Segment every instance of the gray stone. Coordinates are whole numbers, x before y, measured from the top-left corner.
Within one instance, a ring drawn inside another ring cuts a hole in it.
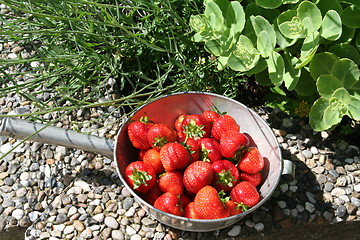
[[[311,159],[313,156],[312,152],[308,150],[303,150],[302,152],[303,156],[307,159]]]
[[[309,213],[313,213],[315,211],[315,207],[312,203],[308,202],[305,203],[305,208]]]
[[[61,213],[57,215],[56,218],[56,223],[59,224],[63,223],[69,220],[69,219],[66,214],[62,213]]]
[[[262,223],[256,223],[254,227],[254,229],[255,229],[259,232],[264,230],[264,224]]]
[[[4,179],[4,183],[9,186],[12,186],[14,184],[14,180],[12,178],[8,177]]]
[[[344,205],[340,205],[336,210],[336,215],[341,218],[342,218],[346,215],[347,211],[346,207]]]
[[[106,226],[111,228],[114,229],[118,229],[119,225],[119,223],[115,220],[116,219],[110,216],[106,216],[108,217],[105,217],[104,222]]]
[[[235,237],[239,235],[241,231],[241,226],[239,225],[234,225],[228,232],[227,234],[231,237]]]
[[[122,205],[123,203],[123,207],[126,211],[127,210],[131,207],[132,207],[133,203],[134,203],[134,199],[131,197],[127,197],[123,200]]]

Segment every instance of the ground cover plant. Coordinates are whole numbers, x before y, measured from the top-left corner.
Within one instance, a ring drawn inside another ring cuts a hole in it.
[[[360,62],[359,45],[360,34],[359,30],[360,2],[338,0],[329,2],[324,0],[310,1],[289,0],[268,1],[264,0],[248,1],[204,0],[205,9],[203,13],[191,16],[190,24],[194,32],[193,41],[198,42],[204,42],[204,48],[218,59],[217,69],[229,68],[244,73],[250,77],[254,77],[256,81],[266,86],[273,86],[273,92],[277,94],[275,99],[269,99],[272,104],[286,110],[286,104],[291,103],[292,98],[305,100],[295,112],[302,116],[309,116],[309,122],[313,129],[318,131],[329,130],[341,122],[344,116],[348,116],[354,121],[359,121],[360,117],[357,110],[360,106],[360,87],[358,66]]]

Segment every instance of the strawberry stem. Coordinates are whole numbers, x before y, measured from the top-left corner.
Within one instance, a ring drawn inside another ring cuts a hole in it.
[[[132,180],[133,180],[134,185],[134,189],[135,189],[139,188],[141,184],[147,186],[147,181],[151,180],[152,178],[151,174],[150,176],[146,171],[139,171],[135,168],[134,168],[131,176],[128,177]]]
[[[215,173],[218,175],[218,179],[217,183],[219,184],[223,184],[229,186],[229,187],[233,187],[233,185],[232,181],[236,181],[236,180],[231,173],[230,170],[223,170],[219,173]]]

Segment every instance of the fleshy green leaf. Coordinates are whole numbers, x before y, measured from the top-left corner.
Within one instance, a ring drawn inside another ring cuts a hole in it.
[[[360,32],[359,32],[356,38],[356,45],[358,50],[360,51]]]
[[[219,40],[210,40],[205,42],[205,49],[209,52],[215,56],[219,56],[221,55],[223,51],[222,48],[223,46]]]
[[[351,118],[357,121],[360,121],[360,110],[359,112],[360,106],[360,98],[354,97],[356,96],[351,96],[351,100],[348,107],[348,111]]]
[[[360,65],[360,55],[358,49],[352,45],[348,43],[342,43],[330,47],[329,50],[331,52],[337,55],[338,57],[343,58],[348,58],[355,62],[356,64]]]
[[[316,83],[317,89],[319,93],[321,96],[322,97],[329,100],[332,96],[333,93],[338,89],[344,86],[342,82],[337,78],[329,74],[323,74],[318,78]]]
[[[306,37],[306,30],[304,26],[299,18],[295,16],[295,17],[292,18],[291,21],[286,21],[279,24],[279,29],[282,34],[286,37],[290,39],[295,39],[302,38]]]
[[[316,53],[317,49],[319,46],[319,32],[315,31],[313,32],[311,32],[305,39],[301,49],[301,53],[299,61],[296,65],[295,68],[299,68],[303,67],[311,61],[313,57]]]
[[[340,15],[334,10],[330,10],[325,14],[321,27],[321,36],[326,39],[329,40],[333,41],[339,39],[342,33],[342,24]]]
[[[341,14],[341,18],[343,22],[344,25],[349,27],[352,28],[360,28],[360,9],[353,5],[351,5],[346,8],[345,8]]]
[[[256,82],[264,86],[272,86],[273,84],[270,79],[269,76],[268,71],[266,70],[259,72],[255,74],[255,76]]]
[[[322,19],[321,11],[317,8],[316,4],[313,3],[309,1],[305,1],[301,2],[297,9],[297,15],[301,21],[303,21],[308,18],[311,24],[307,24],[308,30],[309,31],[311,32],[316,31],[321,27]]]
[[[257,48],[260,53],[262,57],[266,58],[270,55],[274,48],[274,47],[271,42],[270,38],[267,32],[266,31],[262,31],[259,35],[257,39]]]
[[[274,31],[275,29],[277,43],[281,49],[284,49],[288,47],[293,45],[297,40],[298,39],[290,39],[285,37],[280,31],[276,23],[274,26]]]
[[[316,82],[314,80],[310,75],[310,74],[306,69],[302,68],[300,78],[294,90],[295,90],[298,95],[308,97],[314,95],[315,93],[317,94]]]
[[[228,66],[234,70],[244,72],[249,70],[253,68],[257,63],[260,57],[258,51],[254,48],[253,44],[250,39],[243,35],[240,35],[240,36],[235,46],[235,48],[228,60]]]
[[[234,37],[240,34],[244,28],[246,20],[245,19],[245,15],[244,10],[240,3],[239,2],[231,1],[227,9],[225,18],[226,20],[227,25],[231,30],[232,33]]]
[[[251,16],[250,19],[256,35],[259,37],[260,37],[261,32],[265,31],[268,35],[272,46],[275,47],[276,41],[276,35],[273,27],[264,17],[260,16]]]
[[[282,0],[255,0],[256,4],[264,8],[269,9],[273,9],[278,7],[282,5]]]
[[[314,80],[316,80],[320,75],[325,74],[330,74],[332,73],[332,69],[335,63],[339,59],[335,54],[327,52],[322,52],[324,53],[319,53],[315,55],[309,65],[309,67],[310,73]]]
[[[299,2],[299,0],[283,0],[283,4],[295,4]]]
[[[317,6],[320,10],[322,14],[323,15],[324,15],[330,10],[334,10],[340,14],[342,12],[342,8],[340,2],[338,1],[320,0],[317,1]]]
[[[332,69],[332,75],[333,75],[343,82],[344,87],[348,88],[352,86],[359,80],[360,76],[360,72],[357,65],[352,61],[349,59],[341,59],[337,61],[336,61]]]
[[[329,129],[332,125],[327,124],[324,120],[324,114],[325,110],[329,107],[329,101],[323,98],[320,98],[315,101],[310,110],[309,117],[309,123],[312,128],[316,131],[321,131]]]
[[[285,72],[283,78],[285,85],[286,88],[291,91],[292,90],[297,86],[301,73],[302,72],[298,69],[296,69],[292,66],[294,66],[298,60],[296,57],[293,57],[288,54],[283,54],[284,58]]]
[[[274,51],[273,51],[267,60],[269,76],[274,85],[278,86],[282,83],[285,70],[284,61],[281,55],[278,53]]]
[[[265,70],[266,70],[267,67],[267,63],[265,59],[264,58],[260,58],[256,65],[255,66],[255,67],[248,71],[246,73],[247,76],[252,76],[254,74],[259,73]],[[268,77],[269,82],[271,83],[270,79]]]
[[[211,1],[206,5],[206,7],[204,13],[205,16],[209,25],[214,31],[219,32],[221,31],[224,25],[224,18],[222,14],[222,12],[220,8],[215,2]]]
[[[227,56],[221,56],[216,60],[218,60],[217,69],[219,70],[223,70],[227,64],[229,57]]]
[[[339,88],[333,93],[331,98],[329,100],[329,105],[327,109],[325,110],[324,115],[324,119],[326,123],[332,126],[338,124],[341,120],[343,116],[347,114],[348,110],[348,106],[351,100],[351,96],[345,88]]]

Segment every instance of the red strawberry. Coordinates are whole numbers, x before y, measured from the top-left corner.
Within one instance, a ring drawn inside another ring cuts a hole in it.
[[[182,132],[189,138],[191,138],[195,140],[202,138],[210,137],[211,131],[211,127],[209,122],[200,115],[196,114],[192,114],[185,117],[182,122]]]
[[[184,217],[194,219],[198,219],[198,218],[195,212],[195,206],[194,202],[191,202],[185,207],[184,212]]]
[[[205,110],[202,114],[202,115],[207,121],[211,123],[211,126],[215,120],[221,116],[215,111],[211,110]]]
[[[180,194],[180,200],[181,204],[183,207],[184,208],[191,202],[191,198],[186,194],[182,194],[181,196]]]
[[[191,155],[191,162],[194,162],[199,160],[200,156],[200,148],[199,144],[196,140],[189,138],[185,143],[184,145],[187,150],[188,150]]]
[[[225,204],[227,208],[230,213],[230,216],[236,215],[242,213],[243,211],[242,205],[241,204],[237,204],[233,201],[231,200],[229,200],[225,202]]]
[[[222,157],[222,155],[220,149],[220,144],[215,140],[211,138],[204,138],[199,140],[200,150],[201,160],[203,161],[212,163],[221,159]]]
[[[238,168],[242,171],[251,174],[255,174],[259,172],[263,169],[264,165],[264,160],[259,151],[258,148],[254,147],[249,147],[246,151],[245,150],[241,159],[238,164]]]
[[[191,159],[191,155],[190,154],[184,146],[179,143],[173,142],[165,144],[161,149],[160,152],[160,158],[165,170],[167,171],[178,170],[185,168],[189,163]]]
[[[226,158],[232,158],[236,160],[239,159],[243,150],[247,145],[248,141],[247,137],[243,134],[237,131],[233,130],[226,131],[228,132],[223,133],[220,139],[220,148],[222,155]]]
[[[179,171],[168,171],[160,175],[159,179],[158,177],[159,185],[159,189],[163,192],[172,192],[178,195],[182,194],[183,192],[184,187],[183,182],[183,177],[181,172]]]
[[[213,171],[210,163],[205,162],[201,161],[197,161],[192,163],[185,169],[183,176],[183,179],[184,185],[188,192],[194,194],[195,194],[203,187],[212,183],[213,175]]]
[[[158,197],[164,193],[162,192],[161,192],[158,186],[158,182],[156,182],[154,186],[150,190],[143,194],[142,195],[142,199],[143,199],[147,202],[152,205],[154,205],[155,202]]]
[[[164,172],[164,168],[161,161],[160,156],[160,152],[155,149],[148,149],[143,156],[143,160],[144,162],[149,164],[153,166],[154,169],[156,174],[159,174]]]
[[[182,132],[182,127],[181,129],[182,123],[183,121],[186,116],[185,114],[181,114],[175,121],[175,130],[179,132]]]
[[[236,122],[234,118],[229,115],[225,114],[217,118],[213,123],[211,132],[212,136],[215,140],[220,141],[221,135],[227,131],[231,130],[239,132],[240,131],[240,127],[239,126]]]
[[[154,149],[160,150],[161,147],[167,143],[172,142],[173,142],[177,139],[177,135],[176,132],[167,125],[165,124],[160,123],[153,125],[149,130],[147,134],[148,141],[151,147],[156,148]]]
[[[238,204],[243,204],[249,207],[252,207],[256,205],[260,200],[260,196],[256,188],[251,182],[247,181],[242,181],[236,185],[231,191],[230,194],[231,200]]]
[[[235,187],[238,181],[239,177],[239,172],[236,166],[231,162],[227,160],[221,160],[217,161],[212,164],[212,168],[214,172],[213,186],[219,191],[223,190],[224,191],[229,191],[234,187]]]
[[[156,208],[160,210],[174,215],[181,216],[183,215],[183,209],[180,202],[179,201],[179,197],[175,194],[171,192],[167,192],[163,194],[155,201],[154,206]]]
[[[221,200],[216,189],[209,185],[200,189],[197,193],[194,199],[194,207],[195,215],[200,219],[217,219],[224,218],[230,216],[230,214],[225,205]]]
[[[147,134],[152,124],[148,123],[147,121],[147,117],[143,117],[138,120],[131,122],[128,126],[127,132],[128,132],[129,139],[133,146],[136,148],[144,150],[151,148],[150,144],[148,142],[147,138]]]
[[[138,160],[143,161],[143,158],[145,154],[147,151],[148,150],[140,150],[138,156]]]
[[[252,183],[256,186],[258,186],[262,181],[262,176],[261,172],[260,172],[253,174],[249,174],[244,172],[240,174],[240,180],[247,181],[248,181]]]
[[[126,167],[125,172],[125,177],[127,182],[130,187],[138,192],[143,193],[147,192],[148,191],[153,187],[156,181],[156,176],[154,168],[149,164],[146,163],[142,161],[134,161],[136,162],[132,162]]]

